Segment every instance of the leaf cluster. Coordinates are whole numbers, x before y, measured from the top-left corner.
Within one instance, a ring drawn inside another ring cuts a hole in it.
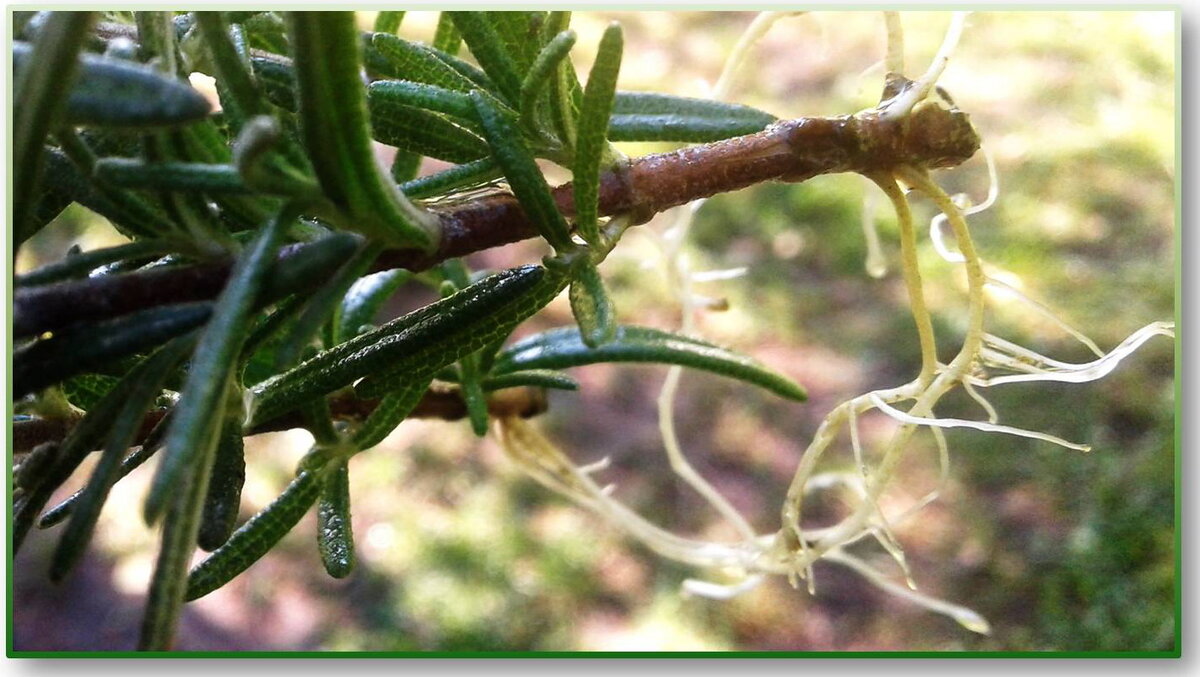
[[[31,527],[63,525],[50,574],[60,580],[79,561],[113,484],[154,455],[160,457],[141,517],[161,527],[161,544],[145,615],[141,649],[169,650],[183,603],[217,589],[263,556],[316,504],[318,548],[328,573],[343,578],[355,567],[347,462],[375,445],[417,410],[434,382],[459,394],[475,434],[488,433],[492,394],[510,388],[579,388],[564,369],[601,362],[665,363],[713,371],[800,401],[805,391],[752,359],[694,338],[620,324],[598,268],[631,220],[601,217],[598,208],[601,175],[625,160],[613,141],[709,141],[762,130],[774,117],[740,106],[617,90],[623,47],[621,27],[608,27],[585,79],[568,57],[576,41],[568,12],[443,12],[432,45],[401,38],[402,12],[380,12],[373,31],[363,32],[351,12],[146,12],[106,15],[84,12],[17,13],[14,47],[14,231],[18,247],[75,202],[107,218],[129,243],[68,256],[13,280],[19,290],[37,290],[154,269],[234,261],[231,274],[216,300],[168,303],[95,321],[86,312],[60,319],[52,331],[18,336],[13,362],[18,422],[46,419],[66,422],[69,433],[28,450],[14,467],[14,546],[19,549]],[[442,225],[430,205],[464,200],[498,186],[513,193],[553,253],[541,263],[485,272],[454,258],[422,273],[374,266],[389,249],[437,250]],[[277,500],[239,525],[240,491],[246,475],[245,435],[283,416],[299,417],[316,443]],[[577,324],[536,335],[505,348],[510,333],[566,289]],[[372,325],[385,300],[409,283],[436,289],[440,299],[379,327]],[[574,217],[564,217],[537,162],[560,164],[574,175]],[[47,511],[48,501],[93,451],[100,459],[75,495]],[[214,78],[220,111],[189,83],[193,72]],[[451,168],[417,177],[422,157],[453,163]],[[330,403],[348,400],[366,416],[339,416]],[[397,150],[390,169],[375,158],[380,144]],[[189,573],[188,565],[196,546],[213,553]]]

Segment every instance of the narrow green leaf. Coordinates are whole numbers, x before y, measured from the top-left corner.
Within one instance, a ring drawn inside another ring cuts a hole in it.
[[[23,275],[15,276],[13,282],[15,288],[42,285],[67,279],[86,277],[88,273],[107,264],[127,260],[140,260],[163,255],[173,250],[170,243],[157,240],[143,240],[122,245],[97,249],[68,256],[62,260],[41,267]]]
[[[493,156],[502,168],[515,195],[526,213],[538,228],[541,235],[560,253],[575,249],[566,220],[559,211],[549,187],[539,168],[517,129],[491,98],[483,92],[475,91],[471,95],[485,132],[485,136]]]
[[[60,539],[50,566],[50,578],[55,581],[62,580],[78,561],[90,540],[97,520],[111,488],[118,478],[120,461],[133,442],[143,417],[161,391],[162,384],[171,369],[182,360],[193,345],[193,341],[187,338],[180,338],[169,342],[142,363],[137,370],[141,377],[123,392],[124,405],[112,420],[105,445],[99,460],[73,511],[71,519]]]
[[[521,86],[520,103],[521,121],[532,128],[537,124],[537,105],[550,80],[557,76],[559,66],[568,55],[576,40],[574,31],[565,31],[555,36],[540,52],[526,74]]]
[[[740,104],[655,93],[624,91],[617,91],[612,112],[619,115],[656,115],[706,119],[715,121],[728,120],[739,120],[755,122],[763,127],[777,120],[775,116],[751,107]]]
[[[574,153],[578,112],[582,101],[582,88],[579,83],[574,66],[570,60],[563,60],[551,78],[549,91],[550,117],[558,138],[564,145],[568,158]],[[558,11],[549,13],[544,31],[554,31],[543,33],[548,37],[568,30],[572,12]]]
[[[438,301],[321,353],[284,374],[254,387],[252,425],[286,412],[309,400],[350,384],[357,379],[370,375],[408,374],[415,381],[422,373],[431,376],[444,366],[505,336],[518,324],[541,308],[562,290],[568,278],[536,266],[525,266],[501,272],[480,281],[452,296]],[[388,381],[384,382],[379,393],[385,392]]]
[[[306,471],[300,473],[274,501],[240,527],[229,540],[190,572],[187,579],[185,599],[190,602],[223,586],[265,555],[276,543],[286,535],[313,505],[320,491],[323,472]]]
[[[459,49],[462,41],[461,36],[450,17],[445,12],[439,13],[439,18],[432,44],[433,48],[449,55],[456,55]]]
[[[247,193],[248,189],[237,168],[231,165],[176,162],[148,163],[140,160],[121,158],[105,158],[98,161],[95,166],[95,175],[98,180],[117,186],[142,189],[205,192],[209,193],[218,192]]]
[[[340,307],[343,299],[351,285],[362,275],[383,249],[377,243],[364,243],[354,255],[346,261],[322,287],[310,296],[304,308],[294,322],[289,332],[275,352],[275,365],[278,370],[284,370],[294,365],[321,327]]]
[[[207,489],[215,445],[205,445],[197,460],[197,471],[183,477],[175,486],[164,521],[159,552],[147,597],[138,649],[150,651],[163,651],[171,649],[184,600],[188,564],[195,547],[203,503]]]
[[[390,173],[392,180],[398,184],[402,184],[413,179],[419,173],[422,163],[422,158],[419,154],[407,151],[397,149],[391,166]]]
[[[240,407],[231,407],[235,414],[228,414],[221,431],[206,495],[197,538],[197,545],[207,551],[214,551],[229,539],[236,525],[246,473],[242,419]]]
[[[517,73],[521,72],[506,48],[500,36],[483,12],[454,11],[448,13],[471,52],[490,78],[498,87],[504,99],[514,105],[520,100],[521,80]]]
[[[663,141],[706,142],[759,132],[777,120],[773,115],[744,105],[654,93],[619,91],[616,95],[608,136],[615,141]]]
[[[405,80],[377,80],[368,86],[367,95],[373,116],[377,109],[386,109],[389,104],[426,109],[452,117],[457,124],[468,127],[478,127],[477,116],[473,105],[467,94],[435,85]]]
[[[63,394],[72,405],[84,411],[93,408],[119,381],[118,377],[101,374],[88,373],[78,375],[69,379],[62,384]]]
[[[39,339],[14,351],[12,376],[14,397],[20,397],[57,383],[76,374],[93,371],[113,361],[143,351],[200,326],[208,320],[213,311],[212,302],[197,302],[152,308],[122,316],[105,322],[58,331],[48,338]]]
[[[617,327],[614,307],[606,291],[601,277],[594,263],[587,261],[569,287],[569,299],[573,314],[584,342],[588,347],[595,348],[614,339]]]
[[[623,51],[623,34],[619,24],[613,23],[608,26],[601,40],[596,59],[590,72],[578,121],[574,159],[572,167],[577,227],[584,240],[595,249],[601,246],[598,222],[599,177],[604,165],[612,160],[608,147],[607,133]]]
[[[540,33],[546,19],[546,11],[491,11],[481,13],[486,21],[494,28],[502,43],[506,52],[512,60],[519,73],[527,72],[539,52],[541,38]]]
[[[318,526],[317,531],[318,549],[325,569],[333,578],[344,578],[352,572],[355,562],[355,555],[351,517],[348,466],[347,460],[340,460],[324,477],[318,504]]]
[[[288,26],[298,87],[302,138],[321,186],[329,200],[345,211],[354,229],[384,240],[394,246],[434,249],[439,235],[437,220],[411,203],[384,174],[374,157],[367,114],[365,87],[360,78],[359,40],[352,12],[290,12]]]
[[[400,27],[403,19],[405,15],[405,11],[379,11],[374,22],[373,31],[381,33],[396,33]]]
[[[674,142],[705,143],[760,132],[769,124],[754,120],[718,119],[672,115],[631,114],[614,114],[611,119],[608,133],[610,140],[625,142]]]
[[[83,52],[79,57],[80,78],[71,89],[66,101],[64,122],[81,126],[153,127],[179,125],[202,119],[211,112],[211,106],[206,98],[183,81],[166,77],[159,71],[136,63]],[[14,42],[13,47],[14,66],[21,70],[33,57],[33,47],[27,43]]]
[[[426,375],[416,379],[390,383],[385,394],[379,404],[355,432],[352,439],[353,447],[359,451],[365,451],[378,445],[408,417],[427,391],[432,379]]]
[[[292,113],[297,110],[296,95],[297,87],[294,69],[289,61],[281,57],[270,58],[266,57],[255,56],[250,59],[253,73],[264,94],[271,103]]]
[[[418,154],[456,163],[471,162],[488,154],[488,145],[475,134],[445,117],[429,111],[389,101],[374,99],[371,106],[371,125],[373,137],[382,143]]]
[[[237,118],[244,119],[267,113],[268,109],[264,98],[230,36],[230,29],[220,12],[210,11],[200,11],[193,14],[215,68],[217,80],[223,90],[229,93],[228,100],[222,98],[223,110],[235,110]],[[234,124],[234,130],[241,126]]]
[[[620,326],[614,340],[597,348],[590,348],[583,342],[578,329],[572,327],[553,330],[527,338],[510,347],[498,357],[492,371],[496,376],[532,369],[558,369],[590,364],[612,362],[633,362],[674,364],[709,371],[757,385],[783,397],[799,401],[806,399],[806,393],[802,387],[751,358],[700,340],[644,327]]]
[[[480,437],[486,436],[489,420],[487,399],[481,385],[482,371],[480,363],[480,353],[474,352],[463,356],[458,362],[458,368],[460,390],[467,409],[468,416],[473,432]],[[441,268],[446,278],[445,284],[449,284],[454,292],[469,287],[470,272],[460,259],[453,259],[442,264]]]
[[[400,186],[405,193],[415,199],[439,196],[455,191],[479,185],[502,176],[502,171],[492,156],[456,166],[450,169],[406,182]]]
[[[382,33],[378,33],[371,37],[370,46],[380,57],[371,63],[379,74],[390,78],[434,85],[451,91],[468,92],[477,87],[476,83],[450,66],[429,47],[394,36]]]
[[[79,61],[77,57],[85,37],[93,21],[93,12],[59,12],[52,13],[42,28],[29,59],[29,67],[18,70],[13,79],[13,100],[22,103],[12,109],[12,147],[13,187],[12,225],[14,230],[13,247],[18,247],[35,232],[31,218],[36,201],[40,194],[38,189],[43,169],[44,159],[42,148],[48,134],[61,120],[63,111],[67,106],[67,95],[76,79]]]
[[[166,429],[170,426],[171,412],[168,412],[155,426],[142,442],[139,448],[123,459],[118,470],[115,482],[123,478],[142,464],[161,448]],[[73,511],[83,492],[83,488],[41,515],[36,525],[41,529],[46,529],[52,527],[65,520]]]
[[[357,336],[361,327],[371,323],[383,305],[397,289],[411,278],[411,273],[401,269],[394,269],[365,276],[355,281],[342,299],[340,315],[334,345]]]
[[[481,385],[485,391],[490,392],[509,388],[527,386],[576,391],[580,387],[577,381],[565,374],[554,370],[531,369],[483,378]]]
[[[165,452],[152,483],[145,505],[147,523],[152,523],[167,506],[167,498],[184,475],[200,475],[198,458],[211,455],[219,437],[220,417],[228,390],[227,383],[240,352],[251,317],[250,313],[267,273],[271,269],[283,232],[295,217],[292,208],[286,208],[266,225],[239,259],[221,296],[193,357],[188,378],[183,388],[173,424],[167,435]]]

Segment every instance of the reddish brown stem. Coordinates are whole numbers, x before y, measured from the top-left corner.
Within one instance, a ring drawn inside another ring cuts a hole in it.
[[[954,166],[968,159],[979,148],[979,139],[965,113],[925,103],[900,120],[890,121],[880,114],[886,103],[879,108],[854,115],[831,118],[805,118],[778,122],[759,133],[639,158],[601,176],[599,209],[602,215],[631,214],[635,223],[643,223],[659,212],[698,199],[772,180],[801,182],[822,174],[842,172],[876,173],[904,165],[932,168]],[[213,298],[220,292],[231,266],[225,262],[112,275],[17,291],[14,298],[14,335],[29,336],[79,323],[117,316],[152,306]],[[387,250],[375,261],[374,270],[397,268],[421,271],[449,259],[537,236],[537,229],[511,194],[490,194],[470,202],[430,207],[441,222],[440,245],[432,255],[414,250]],[[555,201],[566,216],[574,215],[573,187],[566,183],[554,189]],[[304,281],[313,288],[325,278],[315,275]],[[292,291],[307,291],[302,283]],[[284,259],[297,250],[282,252]]]

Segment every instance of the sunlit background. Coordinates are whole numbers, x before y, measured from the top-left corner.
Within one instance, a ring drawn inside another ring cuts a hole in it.
[[[940,500],[896,530],[923,592],[972,607],[990,621],[994,632],[984,637],[885,593],[838,565],[817,565],[815,597],[777,578],[730,602],[685,597],[680,582],[691,576],[722,578],[664,560],[518,473],[490,439],[475,439],[465,422],[406,421],[388,441],[350,464],[358,567],[347,580],[332,580],[321,569],[311,514],[270,554],[226,587],[187,607],[177,648],[228,650],[1164,650],[1175,643],[1174,344],[1158,337],[1098,384],[1008,385],[988,393],[1005,422],[1093,445],[1086,455],[1032,440],[951,430],[951,479]],[[1175,294],[1175,14],[1171,12],[974,13],[941,84],[974,121],[997,164],[1001,192],[996,207],[971,219],[981,256],[1016,275],[1008,280],[1108,349],[1145,323],[1173,318]],[[702,335],[750,354],[804,383],[812,398],[801,406],[715,376],[686,373],[676,416],[682,442],[694,465],[764,534],[779,528],[779,509],[800,454],[828,409],[850,396],[912,379],[921,361],[900,275],[895,220],[876,199],[889,271],[881,280],[867,276],[861,221],[872,191],[860,176],[831,176],[798,185],[768,185],[714,198],[697,215],[688,255],[695,270],[747,267],[746,276],[702,285],[700,292],[729,300],[730,310],[700,317]],[[138,518],[150,467],[116,485],[87,560],[66,583],[53,587],[44,573],[57,533],[32,533],[14,567],[14,642],[17,649],[131,649],[158,540]],[[580,463],[610,456],[617,496],[657,524],[683,534],[722,539],[735,533],[670,471],[660,444],[654,401],[666,369],[627,365],[576,369],[581,392],[554,395],[539,425]],[[784,117],[851,114],[878,101],[885,44],[881,13],[820,12],[780,21],[755,49],[728,97]],[[704,97],[753,13],[577,13],[575,61],[586,74],[605,23],[620,20],[627,34],[620,88]],[[664,227],[661,219],[629,233],[603,269],[624,322],[671,328],[680,322],[650,231]],[[284,487],[310,438],[296,431],[253,438],[242,517],[262,508]],[[965,327],[965,283],[922,238],[921,260],[944,359],[951,357]],[[988,330],[1063,360],[1087,361],[1087,351],[1026,306],[994,298]],[[73,242],[88,248],[117,244],[121,237],[94,215],[75,205],[19,252],[19,270],[59,257]],[[947,13],[904,13],[909,76],[921,73],[940,44]],[[936,449],[925,434],[906,456],[899,486],[917,497],[937,480]],[[937,180],[981,202],[987,191],[987,169],[980,156]],[[477,256],[473,265],[495,267],[537,260],[541,249],[523,243]],[[429,40],[437,15],[413,11],[405,17],[401,36]],[[563,298],[521,332],[570,323]],[[894,425],[884,418],[863,419],[864,443],[887,439]],[[945,416],[979,417],[969,400],[955,394],[939,410]],[[416,288],[403,290],[387,313],[399,314],[425,296]],[[844,450],[826,462],[840,470],[853,460]],[[629,145],[631,156],[668,146]],[[927,221],[933,209],[918,200],[918,217]]]

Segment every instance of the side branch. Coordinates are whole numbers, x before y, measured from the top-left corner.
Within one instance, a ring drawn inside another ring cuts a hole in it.
[[[768,181],[801,182],[822,174],[846,172],[877,174],[902,165],[932,168],[956,166],[972,156],[979,147],[979,139],[966,114],[931,102],[917,107],[908,117],[893,121],[882,115],[888,103],[850,117],[806,118],[778,122],[759,133],[637,158],[601,175],[599,210],[602,215],[630,214],[639,225],[661,211],[698,199]],[[200,264],[168,267],[104,276],[17,290],[14,297],[14,335],[19,338],[122,315],[154,306],[215,298],[223,286],[232,264],[227,260]],[[537,236],[537,229],[513,196],[507,193],[494,193],[466,202],[427,206],[438,217],[441,233],[439,249],[430,254],[411,249],[385,251],[375,262],[373,270],[400,268],[422,271],[446,260]],[[574,216],[573,187],[569,182],[554,189],[555,202],[566,217]],[[317,286],[327,277],[314,273],[295,280],[287,292],[302,292]],[[286,247],[279,256],[281,264],[315,244]],[[889,91],[906,91],[893,82]]]

